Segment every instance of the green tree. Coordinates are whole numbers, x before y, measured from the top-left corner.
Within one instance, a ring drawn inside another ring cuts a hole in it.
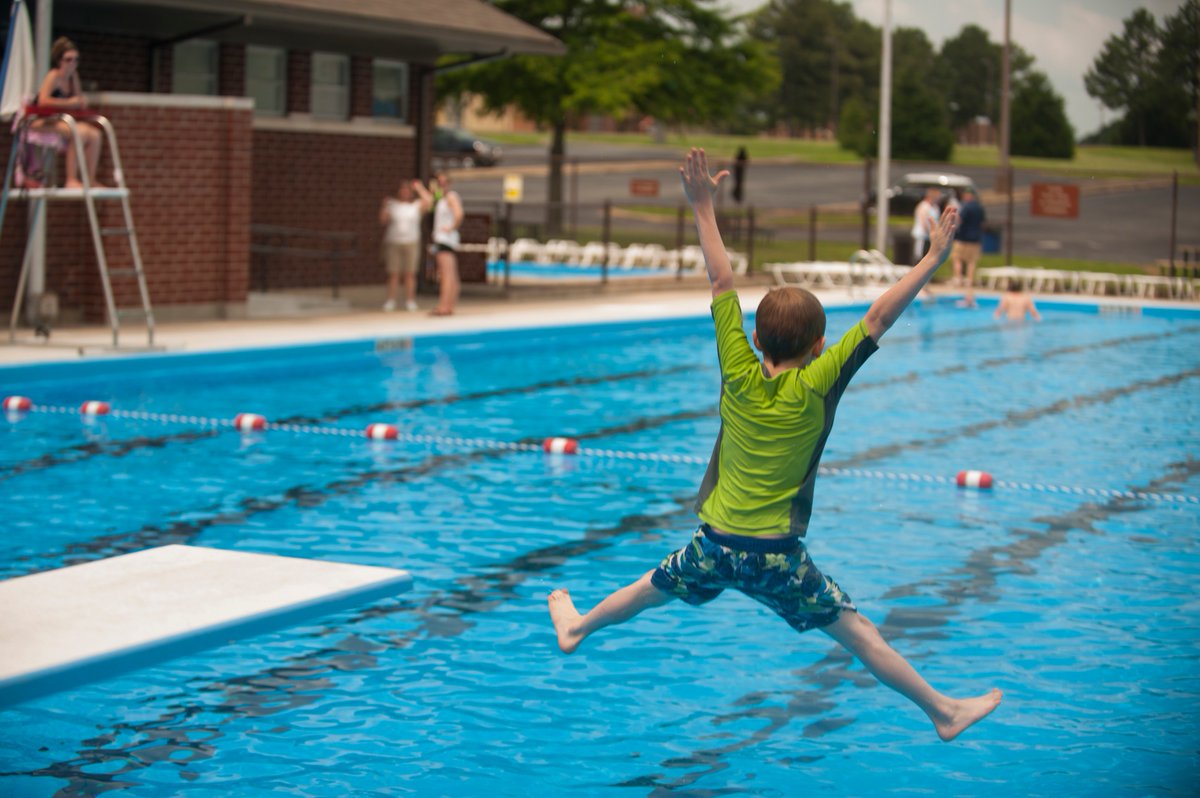
[[[934,49],[922,30],[902,27],[895,30],[893,37],[893,87],[891,153],[898,159],[943,161],[949,159],[953,151],[954,137],[950,127],[944,97],[938,90],[932,77],[936,61]]]
[[[876,82],[872,74],[878,70],[878,35],[869,24],[857,19],[849,3],[830,0],[773,0],[749,18],[749,35],[770,49],[778,61],[781,77],[778,92],[770,104],[771,122],[783,122],[790,132],[836,127],[841,114],[841,105],[848,97],[861,95]]]
[[[839,145],[843,148],[851,151],[864,158],[873,157],[877,150],[876,123],[872,110],[860,97],[852,96],[842,106],[837,135]]]
[[[1074,156],[1074,132],[1066,116],[1063,98],[1057,94],[1044,74],[1035,71],[1028,74],[1014,86],[1011,102],[1011,129],[1010,152],[1015,155],[1070,159]]]
[[[1164,24],[1160,57],[1160,76],[1167,85],[1178,89],[1181,101],[1187,104],[1183,114],[1190,128],[1188,142],[1192,149],[1196,162],[1200,165],[1200,0],[1186,0],[1180,7],[1175,15],[1168,17]]]
[[[892,115],[891,152],[895,158],[903,160],[920,160],[947,161],[953,152],[954,138],[947,121],[942,96],[912,71],[897,76],[894,94],[896,100],[893,104]]]
[[[999,117],[1003,44],[991,42],[986,30],[976,25],[966,25],[956,36],[945,41],[938,55],[932,80],[946,98],[952,127],[956,130],[981,115],[995,122]],[[1017,81],[1032,68],[1034,58],[1014,43],[1010,43],[1010,66],[1012,81]]]
[[[1109,37],[1084,77],[1085,88],[1089,95],[1099,100],[1111,110],[1124,110],[1136,131],[1136,143],[1144,147],[1147,141],[1147,116],[1152,105],[1151,88],[1156,81],[1157,58],[1160,45],[1161,33],[1152,14],[1144,8],[1136,10],[1125,22],[1122,34]]]
[[[561,40],[568,51],[563,57],[519,56],[447,73],[438,78],[437,89],[442,96],[476,92],[493,112],[513,105],[551,134],[547,229],[551,234],[560,230],[566,131],[570,122],[593,112],[613,115],[648,114],[665,123],[721,123],[746,108],[745,99],[773,91],[779,78],[763,46],[744,37],[723,11],[711,7],[717,0],[641,0],[635,3],[604,0],[496,0],[493,5]]]

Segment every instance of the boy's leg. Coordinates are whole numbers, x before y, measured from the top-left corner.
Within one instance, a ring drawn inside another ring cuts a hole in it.
[[[835,622],[821,629],[855,655],[879,681],[912,701],[923,710],[934,724],[940,739],[949,741],[994,710],[1002,698],[1001,691],[995,688],[981,696],[965,699],[950,698],[933,689],[900,654],[884,640],[872,622],[855,611],[843,611]]]
[[[564,653],[572,653],[587,636],[604,627],[625,622],[644,610],[663,605],[671,601],[673,597],[655,587],[651,582],[653,571],[649,571],[636,581],[612,593],[586,614],[579,613],[566,589],[558,589],[552,592],[548,599],[549,610],[557,635],[560,648]]]

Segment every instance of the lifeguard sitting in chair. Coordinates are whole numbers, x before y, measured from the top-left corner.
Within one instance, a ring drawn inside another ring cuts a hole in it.
[[[58,114],[67,113],[76,119],[75,129],[81,141],[86,163],[88,185],[92,188],[104,188],[95,180],[101,145],[101,134],[97,128],[83,120],[95,113],[88,110],[78,73],[79,51],[72,41],[65,37],[59,37],[53,44],[51,50],[51,67],[42,84],[34,106],[26,109],[26,115],[36,117],[51,117],[42,119],[34,118],[28,125],[26,147],[52,147],[56,150],[66,149],[66,188],[82,188],[84,184],[80,180],[77,149],[71,139],[71,125]],[[27,168],[33,164],[27,159],[22,157],[24,175],[23,184],[28,187],[38,187],[46,182],[45,171]]]

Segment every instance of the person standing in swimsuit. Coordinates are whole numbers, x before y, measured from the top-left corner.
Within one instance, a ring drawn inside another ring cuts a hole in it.
[[[877,344],[936,271],[951,239],[958,213],[949,209],[932,229],[930,252],[872,305],[864,317],[831,346],[826,347],[824,310],[815,295],[796,287],[772,289],[758,305],[753,342],[763,355],[760,362],[745,334],[731,266],[717,226],[712,198],[728,170],[710,176],[704,150],[692,149],[680,171],[684,192],[692,208],[711,286],[722,387],[720,406],[721,428],[697,504],[701,525],[690,541],[636,581],[613,593],[582,615],[566,589],[552,591],[547,603],[560,650],[570,654],[593,633],[678,598],[695,606],[711,601],[727,588],[736,589],[768,606],[798,632],[819,628],[855,655],[879,680],[917,705],[930,718],[940,739],[949,741],[994,710],[1003,697],[997,688],[972,698],[952,698],[934,690],[884,638],[837,583],[812,562],[803,541],[808,529],[819,462],[840,397],[858,368],[877,350]]]
[[[460,283],[457,260],[457,252],[461,244],[459,229],[463,221],[464,214],[460,196],[450,186],[450,177],[444,172],[437,172],[436,179],[440,193],[434,209],[432,237],[439,282],[439,302],[431,314],[436,315],[450,315],[454,312],[460,290]]]

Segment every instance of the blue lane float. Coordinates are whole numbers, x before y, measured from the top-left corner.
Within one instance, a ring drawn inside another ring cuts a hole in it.
[[[406,570],[180,545],[170,545],[1,581],[0,604],[0,706],[19,703],[246,637],[291,625],[407,591],[413,582]]]

